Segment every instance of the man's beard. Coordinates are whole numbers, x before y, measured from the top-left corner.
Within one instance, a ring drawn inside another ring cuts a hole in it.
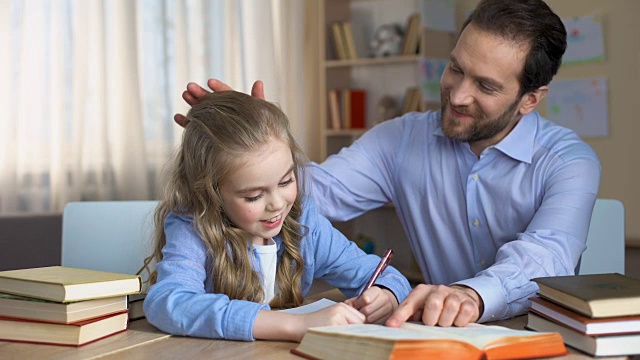
[[[478,111],[474,111],[471,107],[459,108],[455,110],[472,117],[471,123],[466,127],[458,129],[456,125],[460,124],[456,118],[450,112],[449,105],[448,94],[441,94],[441,113],[442,131],[450,140],[470,143],[492,138],[497,134],[504,130],[515,119],[515,112],[519,104],[521,97],[517,98],[511,105],[497,117],[489,120],[486,115]]]

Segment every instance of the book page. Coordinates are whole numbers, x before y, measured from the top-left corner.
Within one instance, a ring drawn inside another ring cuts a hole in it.
[[[516,330],[498,326],[491,326],[473,323],[463,327],[446,327],[430,326],[413,323],[404,323],[401,328],[427,334],[430,336],[443,336],[450,339],[457,339],[474,345],[479,348],[483,348],[488,344],[498,339],[510,337],[533,337],[542,335],[539,333],[523,330]]]
[[[390,340],[434,340],[438,339],[455,340],[467,343],[474,346],[479,349],[483,349],[488,344],[496,340],[507,337],[531,337],[540,336],[540,333],[521,330],[515,330],[498,326],[488,326],[477,324],[471,324],[465,327],[445,327],[421,325],[414,323],[405,323],[399,328],[392,328],[381,325],[375,325],[371,324],[319,327],[310,329],[310,330],[324,333],[339,333],[345,335],[358,336]]]
[[[279,310],[279,311],[292,314],[305,314],[317,311],[335,304],[337,302],[324,298],[309,304],[298,307],[283,310]]]

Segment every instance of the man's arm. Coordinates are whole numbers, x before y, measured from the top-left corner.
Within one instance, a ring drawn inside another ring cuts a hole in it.
[[[186,90],[182,93],[182,97],[188,104],[192,106],[199,101],[199,99],[212,92],[205,89],[196,83],[191,82],[187,84]],[[208,87],[214,92],[233,90],[228,84],[216,79],[209,79],[207,82]],[[261,99],[265,99],[264,92],[264,84],[259,80],[252,85],[251,95]],[[174,121],[179,125],[183,127],[187,125],[188,121],[183,114],[174,114]]]

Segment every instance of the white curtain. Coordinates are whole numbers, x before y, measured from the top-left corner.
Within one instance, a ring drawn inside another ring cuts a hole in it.
[[[188,81],[203,83],[210,77],[220,78],[239,90],[247,92],[255,79],[265,80],[267,100],[279,103],[288,115],[300,144],[305,146],[306,123],[303,85],[304,73],[304,10],[306,1],[279,0],[0,0],[0,139],[0,213],[60,211],[67,202],[80,200],[145,199],[155,196],[159,173],[181,137],[181,128],[173,123],[173,113],[186,113],[188,107],[180,97]]]
[[[2,42],[9,51],[3,51],[2,81],[2,139],[0,143],[0,209],[4,212],[30,211],[37,212],[59,210],[69,201],[85,199],[148,199],[148,182],[146,173],[136,52],[135,4],[127,0],[55,1],[27,0],[18,1],[2,0]]]

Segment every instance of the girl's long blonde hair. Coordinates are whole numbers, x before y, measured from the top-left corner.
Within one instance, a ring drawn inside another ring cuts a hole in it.
[[[224,213],[219,188],[219,183],[239,166],[239,162],[252,152],[258,151],[273,138],[289,145],[294,162],[298,189],[298,195],[289,214],[284,221],[281,233],[284,251],[278,263],[276,279],[279,291],[269,305],[275,308],[298,306],[302,303],[301,280],[304,263],[299,249],[304,227],[297,221],[302,213],[301,199],[304,193],[302,167],[306,159],[291,133],[288,120],[282,111],[274,104],[235,91],[225,91],[208,95],[200,100],[187,114],[189,122],[184,131],[182,143],[170,165],[168,180],[165,185],[162,198],[155,213],[155,247],[152,255],[145,260],[145,265],[162,260],[162,249],[166,242],[163,223],[170,212],[193,216],[195,229],[201,238],[212,261],[207,270],[211,275],[213,291],[228,295],[230,299],[238,299],[259,302],[264,301],[264,293],[257,273],[252,268],[248,249],[250,245],[248,233],[232,225]],[[154,269],[149,278],[149,284],[157,281],[157,273]]]

